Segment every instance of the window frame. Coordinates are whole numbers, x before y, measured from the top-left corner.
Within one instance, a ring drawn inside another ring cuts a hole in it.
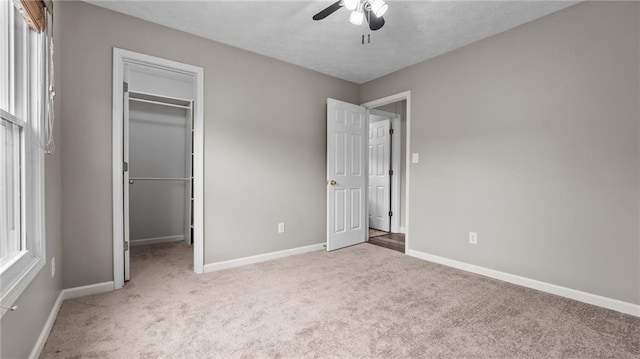
[[[11,1],[0,2],[0,6],[7,6],[4,10],[6,16],[2,16],[0,26],[7,28],[7,53],[0,49],[6,61],[6,73],[2,77],[6,79],[6,83],[0,83],[0,90],[7,90],[6,109],[0,108],[0,117],[21,127],[20,135],[20,149],[21,243],[20,252],[0,267],[0,301],[2,317],[7,312],[46,264],[45,205],[44,177],[45,171],[44,152],[39,144],[44,133],[44,123],[46,96],[46,32],[38,33],[30,29],[26,21],[21,17],[15,4]],[[22,42],[18,48],[18,41]]]

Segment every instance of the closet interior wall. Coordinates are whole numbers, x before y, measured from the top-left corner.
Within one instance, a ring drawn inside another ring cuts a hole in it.
[[[184,240],[191,245],[192,238],[192,162],[193,158],[192,141],[193,90],[192,77],[153,68],[131,65],[128,69],[129,113],[129,205],[130,238],[131,245],[135,245]]]

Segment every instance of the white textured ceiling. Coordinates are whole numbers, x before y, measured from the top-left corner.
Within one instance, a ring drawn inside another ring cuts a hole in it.
[[[531,21],[572,5],[579,1],[389,1],[389,10],[384,16],[387,24],[381,29],[372,33],[365,24],[356,26],[349,23],[349,13],[344,7],[322,21],[312,21],[312,16],[335,1],[142,1],[114,1],[88,0],[92,4],[281,60],[356,83],[363,83]],[[362,45],[361,36],[371,34],[371,43]]]

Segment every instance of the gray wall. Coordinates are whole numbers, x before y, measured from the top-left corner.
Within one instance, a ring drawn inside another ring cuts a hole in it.
[[[62,286],[61,264],[62,258],[62,226],[61,213],[62,191],[61,152],[59,148],[55,153],[45,156],[45,174],[46,182],[45,186],[46,246],[46,264],[15,303],[19,308],[15,311],[6,313],[2,318],[0,325],[0,357],[7,359],[18,359],[27,358],[31,352],[57,298],[60,293]],[[61,143],[62,124],[63,118],[59,116],[62,92],[58,85],[56,92],[55,110],[58,115],[54,127],[55,140],[59,147]],[[56,46],[54,60],[57,67],[56,80],[59,84],[61,77],[60,65],[61,61],[60,47],[62,43],[62,39],[60,35],[59,22],[56,22],[54,30],[56,34]],[[56,257],[56,275],[51,277],[51,258]],[[56,6],[56,17],[60,15],[60,8]]]
[[[61,33],[65,39],[62,87],[65,95],[62,111],[64,119],[63,168],[65,175],[63,184],[64,272],[63,286],[67,288],[113,280],[112,257],[111,152],[112,50],[113,46],[204,67],[205,73],[205,264],[318,243],[325,240],[325,105],[327,96],[354,103],[358,101],[359,89],[357,85],[291,65],[87,4],[76,2],[60,2],[63,11]],[[286,222],[286,233],[277,235],[277,222]]]
[[[408,90],[412,91],[411,152],[420,152],[420,163],[412,165],[410,173],[410,249],[428,253],[633,303],[640,304],[639,175],[639,36],[640,4],[630,2],[585,2],[509,31],[363,85],[361,91],[361,102]],[[479,245],[468,244],[468,231],[479,232]]]

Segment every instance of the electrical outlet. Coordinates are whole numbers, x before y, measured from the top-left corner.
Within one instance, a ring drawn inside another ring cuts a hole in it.
[[[52,257],[51,262],[51,277],[53,278],[55,275],[56,259],[55,257]]]
[[[285,224],[284,222],[280,222],[279,224],[278,222],[278,233],[284,233],[285,231]]]
[[[475,232],[469,232],[469,243],[475,245],[477,245],[478,241],[478,234]]]

